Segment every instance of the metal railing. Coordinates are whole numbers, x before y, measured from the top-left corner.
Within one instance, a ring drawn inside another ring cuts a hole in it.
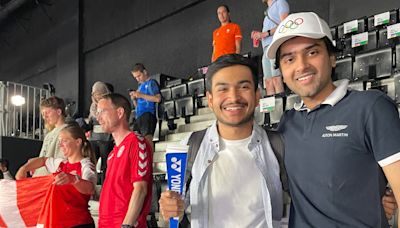
[[[40,88],[12,82],[4,82],[0,81],[0,136],[9,136],[27,138],[42,140],[44,136],[43,133],[43,121],[40,114],[40,102],[41,100],[50,96],[50,92],[48,90]],[[24,97],[25,102],[18,104],[11,103],[12,98],[17,96]]]

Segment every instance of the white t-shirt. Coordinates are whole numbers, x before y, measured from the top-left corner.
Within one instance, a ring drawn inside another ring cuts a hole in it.
[[[84,180],[86,180],[92,182],[95,186],[97,182],[97,177],[95,172],[94,165],[90,160],[89,158],[85,158],[80,161],[78,166],[76,163],[72,164],[68,162],[68,160],[60,158],[53,158],[51,157],[46,159],[45,165],[47,169],[50,173],[55,173],[61,171],[69,173],[69,174],[78,175]],[[64,165],[68,165],[71,167],[65,168],[60,168],[60,163],[64,163]],[[81,170],[77,171],[79,170],[74,170],[74,168],[77,168]],[[68,169],[68,171],[66,170],[64,169]]]
[[[4,173],[3,171],[3,175],[4,179],[10,180],[14,180],[14,179],[9,171],[5,171]]]
[[[262,175],[255,162],[248,148],[250,137],[242,140],[227,140],[220,138],[220,145],[221,149],[212,165],[210,166],[208,191],[209,197],[209,209],[208,213],[209,217],[209,228],[220,228],[227,227],[231,228],[238,227],[246,227],[259,228],[268,227],[264,210],[261,187],[263,179]]]

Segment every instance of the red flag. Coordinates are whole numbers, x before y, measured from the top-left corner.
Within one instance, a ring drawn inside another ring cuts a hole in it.
[[[36,227],[38,219],[46,194],[54,179],[52,175],[40,177],[30,178],[16,181],[10,180],[0,180],[0,227]]]
[[[88,209],[88,202],[91,196],[82,194],[72,185],[68,184],[64,185],[52,185],[54,179],[53,175],[38,177],[15,181],[11,180],[0,180],[0,227],[41,227],[45,228],[62,227],[73,227],[79,225],[93,223],[93,220]]]
[[[43,206],[39,215],[37,227],[39,228],[44,227],[44,228],[61,227],[73,227],[79,225],[93,223],[93,220],[88,209],[88,202],[90,198],[90,195],[85,195],[80,193],[76,190],[74,186],[66,184],[68,185],[51,185],[47,193]]]

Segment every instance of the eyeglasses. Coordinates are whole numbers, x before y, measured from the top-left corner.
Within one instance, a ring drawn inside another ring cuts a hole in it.
[[[107,108],[105,109],[97,109],[96,114],[95,112],[96,117],[101,115],[105,112],[116,108]]]

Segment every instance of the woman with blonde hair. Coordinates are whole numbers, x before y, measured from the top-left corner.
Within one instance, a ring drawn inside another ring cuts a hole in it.
[[[94,168],[95,156],[90,145],[85,136],[84,132],[77,124],[71,123],[64,127],[59,133],[60,148],[66,159],[49,157],[39,157],[31,159],[19,169],[16,175],[16,180],[26,178],[27,172],[44,166],[48,171],[54,175],[54,181],[52,187],[47,194],[47,199],[44,204],[39,217],[38,224],[44,227],[94,227],[94,223],[92,218],[88,209],[88,203],[92,194],[95,192],[96,176]]]

